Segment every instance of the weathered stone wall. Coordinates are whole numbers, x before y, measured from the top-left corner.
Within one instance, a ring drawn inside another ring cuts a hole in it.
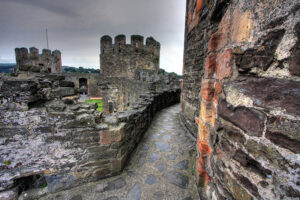
[[[11,196],[33,189],[38,190],[34,193],[42,196],[50,192],[52,193],[87,182],[114,175],[121,172],[128,158],[150,123],[155,113],[159,110],[179,101],[180,88],[171,89],[164,86],[165,90],[159,89],[144,90],[143,94],[134,91],[142,86],[130,88],[130,84],[139,84],[128,81],[127,85],[120,79],[112,78],[109,84],[122,85],[123,89],[118,87],[119,94],[125,91],[131,91],[132,95],[136,95],[136,101],[127,111],[117,112],[103,116],[101,112],[96,111],[96,106],[92,104],[79,103],[74,83],[66,80],[65,76],[48,74],[21,74],[17,77],[2,77],[0,93],[1,98],[0,113],[0,150],[1,154],[0,165],[0,198],[4,198],[6,194]],[[48,187],[40,189],[46,182]]]
[[[51,52],[51,50],[45,49],[43,49],[42,54],[39,54],[39,50],[35,47],[31,47],[29,50],[29,54],[27,48],[17,48],[15,49],[16,61],[17,69],[21,71],[35,72],[56,73],[61,73],[62,71],[62,65],[61,52],[57,50]]]
[[[113,45],[111,36],[103,36],[101,39],[101,44],[100,65],[101,73],[106,76],[119,77],[127,77],[132,79],[141,80],[140,70],[145,70],[145,74],[147,70],[158,72],[159,67],[160,57],[160,43],[156,41],[151,37],[146,39],[146,44],[144,44],[144,37],[137,35],[131,35],[131,44],[126,44],[126,35],[119,35],[115,37],[115,42]]]
[[[195,136],[197,135],[197,127],[195,123],[198,119],[200,108],[200,92],[201,86],[199,83],[204,73],[205,59],[206,61],[207,44],[212,33],[216,31],[220,18],[216,16],[224,14],[224,10],[223,6],[226,5],[226,1],[211,1],[201,12],[201,10],[204,3],[208,4],[206,1],[200,1],[193,0],[187,1],[186,10],[186,17],[185,38],[184,53],[183,76],[182,86],[181,103],[182,114],[181,118],[189,131]]]
[[[300,108],[299,46],[299,21],[300,17],[299,6],[296,1],[271,0],[265,1],[225,0],[221,1],[187,0],[186,40],[182,97],[182,115],[191,120],[196,117],[195,123],[198,127],[198,139],[197,176],[202,199],[298,199],[300,195],[299,177],[300,121]]]

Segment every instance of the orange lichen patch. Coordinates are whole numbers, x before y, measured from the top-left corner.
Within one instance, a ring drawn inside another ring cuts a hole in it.
[[[202,122],[202,120],[199,120],[198,129],[199,131],[198,140],[202,142],[208,142],[209,131],[209,127]]]
[[[196,117],[195,120],[195,122],[198,126],[199,122],[199,118]]]
[[[206,156],[210,155],[211,150],[210,149],[209,145],[205,142],[203,142],[199,141],[198,144],[198,150],[201,156],[204,157],[202,156]]]
[[[237,42],[242,42],[244,41],[249,42],[252,40],[253,28],[254,27],[253,25],[252,14],[250,10],[244,11],[246,12],[241,12],[241,11],[238,7],[234,10],[233,15],[233,22],[232,33],[231,37],[232,41]]]
[[[203,4],[203,0],[197,0],[196,10],[198,14],[199,11],[200,13],[201,8],[202,10]]]
[[[233,72],[232,65],[232,53],[231,49],[226,49],[225,52],[218,54],[217,58],[216,73],[216,78],[220,80],[224,79],[225,78],[229,78],[231,77]]]
[[[93,100],[102,100],[104,98],[100,97],[91,97],[88,99]]]
[[[203,100],[202,99],[201,105],[200,118],[204,121],[202,122],[209,123],[211,124],[212,118],[212,102],[207,102]]]
[[[205,78],[212,78],[215,72],[216,66],[216,56],[217,58],[216,54],[211,54],[207,57],[205,67]]]
[[[227,9],[227,11],[221,21],[217,32],[212,35],[208,44],[208,52],[217,51],[223,48],[227,45],[229,41],[230,25],[230,18],[231,20],[230,13],[230,9]]]
[[[202,162],[201,164],[201,158],[197,160],[196,167],[197,169],[196,174],[197,182],[198,186],[203,187],[205,187],[211,179],[207,173],[205,169],[205,164],[204,166]]]
[[[214,96],[213,101],[216,106],[218,103],[218,97],[221,92],[222,94],[222,86],[221,82],[217,81],[215,84],[214,89]]]
[[[207,173],[205,174],[206,184],[210,181],[211,181],[211,178],[210,177]]]
[[[201,83],[201,89],[200,94],[201,92],[201,97],[207,101],[211,101],[213,97],[214,89],[214,80],[210,79],[203,79]]]

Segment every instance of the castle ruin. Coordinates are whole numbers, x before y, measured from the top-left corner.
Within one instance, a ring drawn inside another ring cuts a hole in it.
[[[42,54],[39,54],[39,50],[35,47],[31,47],[29,50],[29,54],[27,48],[16,48],[15,50],[16,60],[17,70],[22,71],[40,72],[49,73],[61,73],[62,71],[62,67],[61,52],[57,50],[56,50],[52,52],[48,49],[44,49],[42,50]]]

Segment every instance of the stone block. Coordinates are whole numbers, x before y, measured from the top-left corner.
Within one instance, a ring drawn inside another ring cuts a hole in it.
[[[201,83],[201,89],[200,94],[201,92],[201,97],[207,101],[211,101],[213,97],[214,93],[214,80],[212,79],[203,79]]]
[[[277,145],[281,147],[286,148],[290,150],[295,153],[299,154],[300,152],[300,145],[299,141],[295,140],[294,140],[283,134],[282,133],[274,132],[267,131],[266,134],[266,138],[267,138],[271,141]]]
[[[244,42],[242,41],[250,42],[252,39],[253,29],[253,25],[252,14],[250,10],[245,10],[247,11],[242,12],[238,6],[237,6],[233,13],[233,17],[232,30],[231,38],[233,42]]]
[[[59,83],[60,85],[60,87],[75,87],[74,83],[70,81],[66,81],[64,80]]]
[[[261,137],[264,129],[264,122],[266,117],[263,113],[256,110],[244,107],[239,107],[233,108],[227,107],[227,104],[225,100],[220,100],[218,106],[218,113],[220,117],[232,123],[240,128],[245,131],[248,135],[253,136]]]
[[[245,95],[249,96],[252,99],[255,106],[270,110],[271,108],[276,110],[280,109],[293,115],[300,115],[300,95],[299,97],[300,89],[300,82],[288,80],[269,78],[244,77],[239,77],[234,81],[229,81],[225,87],[231,86],[235,88]]]
[[[205,66],[205,78],[213,78],[215,73],[216,67],[216,61],[217,55],[215,54],[211,54],[207,56]]]
[[[100,131],[100,144],[104,145],[111,144],[115,142],[120,142],[123,138],[125,133],[124,129],[125,125],[125,123],[121,123],[118,127],[111,128],[108,130],[106,130]]]
[[[212,102],[207,102],[203,100],[201,102],[201,106],[200,117],[203,121],[203,122],[207,123],[214,124],[213,113],[213,106]]]
[[[226,172],[223,175],[222,180],[223,178],[222,182],[223,184],[235,199],[246,200],[251,200],[253,199],[249,193],[233,178]]]
[[[222,85],[220,81],[216,81],[214,86],[215,90],[214,88],[214,94],[213,101],[216,106],[218,103],[218,98],[220,93],[221,95],[222,91]]]
[[[232,127],[227,126],[223,126],[222,135],[224,137],[230,141],[234,142],[242,146],[243,146],[246,141],[246,139],[240,131]]]
[[[231,49],[228,49],[223,52],[217,55],[216,70],[216,78],[220,80],[224,79],[225,78],[229,78],[231,77],[233,72],[232,65],[232,54]]]
[[[238,161],[241,165],[249,170],[253,171],[255,173],[259,174],[261,177],[266,178],[268,174],[269,175],[273,173],[268,169],[265,169],[261,164],[252,158],[242,151],[243,150],[238,149],[235,153],[235,154],[233,158],[234,160]]]
[[[245,147],[247,150],[256,160],[261,159],[265,160],[276,168],[283,170],[287,170],[287,161],[272,145],[270,145],[262,143],[258,143],[258,142],[254,140],[248,139],[245,145]]]

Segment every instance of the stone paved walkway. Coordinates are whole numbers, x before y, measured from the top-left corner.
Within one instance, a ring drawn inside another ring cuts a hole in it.
[[[91,183],[52,195],[42,198],[45,199],[83,200],[137,200],[141,199],[146,200],[154,200],[158,199],[167,200],[195,200],[199,199],[196,190],[194,178],[194,172],[195,144],[180,126],[178,118],[179,108],[179,104],[165,109],[157,114],[141,142],[134,153],[133,153],[128,165],[121,175]]]

